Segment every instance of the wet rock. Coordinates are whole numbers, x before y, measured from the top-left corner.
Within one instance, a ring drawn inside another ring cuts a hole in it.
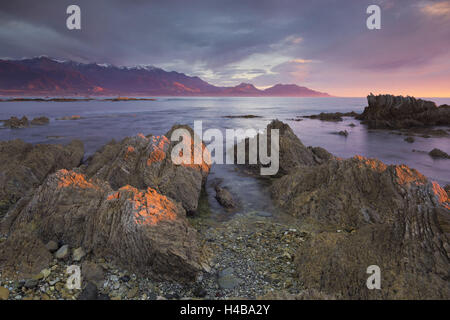
[[[0,300],[8,300],[10,294],[9,289],[4,287],[0,286]]]
[[[409,143],[414,143],[415,141],[416,140],[412,137],[411,136],[407,137],[403,140]]]
[[[450,155],[449,155],[445,152],[437,148],[435,148],[429,152],[429,155],[434,158],[450,159]]]
[[[80,247],[76,249],[74,249],[73,254],[73,260],[79,262],[77,261],[81,261],[81,260],[86,254],[84,250],[82,250],[84,249]]]
[[[450,125],[450,106],[444,105],[437,107],[434,102],[410,97],[387,95],[381,95],[375,96],[371,94],[367,97],[368,101],[368,105],[357,119],[363,120],[369,127],[374,129],[385,128],[398,129],[405,128],[429,126],[444,125]]]
[[[237,208],[237,204],[233,198],[233,197],[230,192],[226,189],[216,185],[215,189],[216,193],[215,197],[220,204],[225,208],[229,209],[233,209]]]
[[[45,145],[43,144],[33,145],[26,143],[21,140],[0,141],[0,219],[13,203],[14,204],[29,191],[40,185],[47,176],[59,169],[64,168],[72,168],[79,165],[84,155],[84,148],[82,142],[75,140],[66,146],[58,145]]]
[[[78,298],[78,300],[97,300],[98,298],[98,290],[97,286],[93,283],[92,282],[88,282],[88,283],[81,293]]]
[[[4,122],[4,126],[7,127],[15,129],[20,128],[25,128],[30,126],[29,121],[27,117],[25,116],[24,116],[20,119],[16,117],[12,117],[8,120],[5,120]]]
[[[150,188],[141,191],[131,186],[125,186],[116,191],[112,190],[106,182],[96,179],[88,179],[82,174],[72,171],[60,170],[54,174],[49,176],[41,186],[31,195],[23,199],[23,205],[14,207],[2,221],[2,228],[12,234],[30,232],[43,239],[56,239],[72,247],[82,247],[97,257],[107,257],[119,264],[141,273],[148,274],[155,278],[166,278],[184,280],[193,279],[201,269],[202,256],[196,231],[187,222],[185,210],[178,203]]]
[[[162,194],[180,202],[185,210],[189,213],[193,213],[197,210],[201,189],[205,182],[210,169],[210,156],[202,142],[198,146],[193,143],[194,132],[189,126],[174,126],[165,136],[145,136],[141,134],[134,137],[126,138],[120,142],[112,142],[105,146],[91,157],[88,165],[84,167],[84,171],[89,178],[94,177],[108,181],[113,189],[117,189],[126,185],[130,185],[139,189],[153,188]],[[173,148],[179,143],[169,141],[175,129],[184,130],[183,142],[186,146],[186,150],[190,150],[191,155],[189,164],[182,163],[178,164],[173,163],[171,155]],[[194,163],[194,153],[207,155],[201,159],[199,164]]]
[[[64,245],[56,251],[55,256],[58,259],[64,259],[68,257],[69,253],[69,247],[68,245]]]
[[[347,137],[349,135],[348,131],[344,130],[337,132],[336,134]]]
[[[31,125],[45,125],[49,123],[49,118],[45,117],[36,117],[38,118],[34,118],[31,122]]]
[[[344,160],[332,160],[320,166],[303,168],[290,175],[284,176],[273,184],[272,191],[273,197],[284,210],[312,225],[316,229],[298,249],[295,260],[299,280],[307,288],[346,298],[371,299],[375,298],[390,299],[418,299],[425,298],[448,299],[450,295],[447,279],[450,275],[450,266],[448,257],[450,222],[449,214],[450,200],[446,192],[436,183],[431,182],[417,171],[404,165],[389,166],[377,160],[360,157]],[[389,272],[382,273],[384,290],[369,290],[360,284],[365,282],[367,278],[365,268],[374,264]],[[341,276],[344,269],[346,276]]]

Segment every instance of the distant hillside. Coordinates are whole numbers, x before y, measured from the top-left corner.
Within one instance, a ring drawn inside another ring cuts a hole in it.
[[[261,96],[328,97],[328,94],[295,85],[285,85],[279,84],[264,90],[259,90],[251,84],[243,83],[234,87],[218,87],[210,84],[197,77],[192,77],[174,71],[170,72],[151,66],[119,67],[112,65],[91,63],[87,64],[70,61],[60,61],[46,57],[36,57],[36,58],[17,60],[0,60],[0,95],[106,95],[151,96]]]

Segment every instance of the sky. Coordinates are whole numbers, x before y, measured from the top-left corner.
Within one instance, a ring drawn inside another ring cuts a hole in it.
[[[135,0],[131,1],[107,0],[86,1],[82,0],[35,1],[16,0],[0,2],[0,58],[19,58],[45,55],[59,59],[69,59],[81,62],[109,63],[122,66],[151,65],[200,77],[214,85],[231,86],[244,82],[263,88],[279,83],[305,86],[337,96],[366,96],[371,92],[375,94],[386,93],[428,97],[450,97],[450,0],[317,0],[313,1],[263,0]],[[81,9],[81,30],[68,30],[66,26],[66,7],[76,3]],[[373,3],[381,7],[381,30],[369,30],[366,25],[367,7]]]

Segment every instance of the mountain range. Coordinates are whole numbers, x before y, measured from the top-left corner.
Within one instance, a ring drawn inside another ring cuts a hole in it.
[[[242,83],[233,87],[221,87],[212,85],[198,77],[193,77],[174,71],[166,71],[160,68],[149,66],[121,67],[108,64],[82,63],[71,61],[62,61],[43,56],[28,59],[14,60],[0,59],[0,95],[15,96],[19,95],[34,96],[53,95],[64,96],[80,96],[92,95],[111,96],[115,95],[140,96],[264,96],[295,97],[329,97],[329,94],[293,84],[277,84],[272,87],[262,90],[249,83]]]

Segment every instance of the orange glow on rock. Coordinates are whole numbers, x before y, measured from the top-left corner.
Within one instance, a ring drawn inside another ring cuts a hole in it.
[[[58,183],[58,187],[60,188],[71,187],[69,186],[85,189],[87,188],[98,189],[98,186],[96,186],[90,182],[86,180],[85,176],[82,174],[77,173],[73,171],[69,171],[65,169],[60,169],[56,174],[57,178],[59,179]]]
[[[174,220],[177,218],[176,211],[177,209],[174,203],[166,197],[158,193],[155,189],[149,188],[145,191],[140,191],[136,188],[128,185],[119,189],[118,191],[111,194],[107,197],[107,200],[112,200],[119,199],[122,194],[126,194],[127,199],[126,200],[132,203],[135,223],[141,225],[155,225],[162,221]]]
[[[159,162],[163,161],[166,157],[166,149],[167,151],[169,145],[169,141],[167,137],[163,135],[164,136],[152,136],[151,138],[151,142],[153,150],[151,152],[148,159],[147,160],[147,166],[150,166],[152,163]]]
[[[450,210],[450,198],[449,198],[447,193],[437,182],[433,182],[433,191],[435,194],[439,202],[446,208]]]

